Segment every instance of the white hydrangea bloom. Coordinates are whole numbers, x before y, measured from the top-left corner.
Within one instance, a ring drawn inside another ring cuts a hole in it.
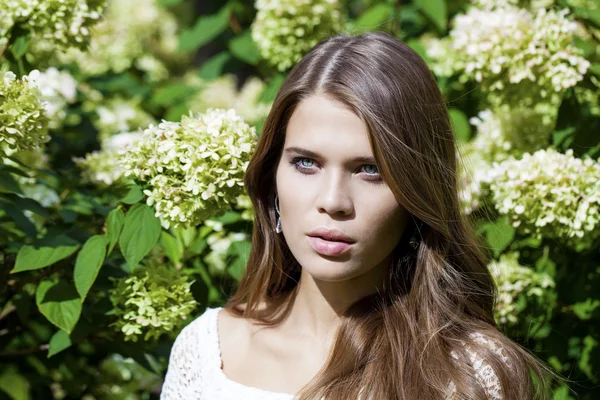
[[[518,228],[521,233],[538,238],[550,238],[558,240],[577,251],[589,249],[600,235],[600,163],[589,158],[581,159],[574,156],[572,149],[563,154],[551,149],[537,151],[533,154],[525,153],[521,159],[510,158],[494,166],[490,180],[490,190],[493,203],[500,214],[507,215],[513,226]]]
[[[41,98],[41,94],[34,82],[40,75],[39,70],[34,70],[28,75],[18,79],[14,73],[9,71],[1,74],[0,85],[0,158],[12,152],[24,150],[31,150],[41,146],[50,140],[48,133],[48,118],[45,111],[44,103]]]
[[[155,207],[156,213],[164,227],[183,225],[193,226],[219,213],[225,208],[235,203],[236,197],[243,193],[243,177],[256,141],[256,130],[247,124],[233,110],[211,109],[204,114],[183,116],[181,122],[172,122],[164,121],[143,131],[143,139],[129,148],[123,159],[126,169],[126,176],[131,176],[148,187],[144,192],[148,197],[147,204]]]
[[[118,96],[103,100],[96,106],[96,118],[93,119],[93,123],[97,130],[100,140],[103,141],[116,134],[124,132],[130,132],[140,128],[145,128],[152,124],[156,123],[155,119],[141,107],[141,99],[133,98],[124,98]]]
[[[258,46],[262,56],[281,71],[285,71],[298,61],[307,52],[322,39],[340,32],[343,27],[343,18],[340,1],[336,0],[256,0],[255,6],[257,13],[251,28],[252,37]]]
[[[498,261],[491,262],[488,267],[497,286],[498,290],[498,295],[495,307],[495,316],[498,323],[502,325],[515,325],[519,320],[520,314],[529,303],[535,303],[542,307],[549,307],[551,302],[548,299],[550,292],[555,285],[554,281],[548,274],[538,272],[530,268],[520,265],[518,261],[519,254],[515,252],[502,255]]]
[[[6,35],[17,25],[22,25],[34,33],[33,43],[41,40],[50,43],[54,47],[66,49],[72,47],[83,48],[87,45],[90,35],[90,29],[100,18],[105,1],[99,0],[0,0],[0,38]]]
[[[73,160],[81,170],[83,180],[101,187],[109,186],[123,180],[125,171],[122,161],[122,157],[128,147],[133,144],[141,138],[141,132],[124,132],[111,136],[101,142],[101,150],[89,153],[83,158],[74,158]]]
[[[178,24],[174,15],[159,5],[157,0],[118,1],[110,0],[104,13],[102,22],[95,27],[93,36],[88,49],[84,52],[73,49],[59,56],[60,61],[66,63],[74,61],[85,75],[95,76],[105,74],[109,72],[119,73],[135,67],[147,73],[151,80],[160,80],[168,77],[168,70],[164,63],[169,59],[181,58],[176,53],[178,42]]]
[[[46,111],[46,115],[50,118],[49,125],[50,129],[57,129],[61,127],[67,115],[66,109],[69,104],[75,102],[77,95],[77,82],[67,71],[60,71],[52,67],[40,73],[34,81],[30,81],[30,85],[35,85],[41,94],[41,98],[44,102],[44,106]]]
[[[443,74],[456,72],[460,73],[459,80],[463,82],[473,80],[481,83],[481,88],[485,93],[494,94],[487,99],[491,106],[509,104],[513,107],[536,107],[542,103],[536,111],[541,113],[543,108],[557,109],[567,88],[573,87],[582,80],[591,64],[583,57],[580,50],[573,43],[580,30],[577,24],[571,20],[568,9],[557,11],[541,8],[534,14],[527,10],[508,5],[488,10],[472,7],[464,14],[460,14],[455,17],[449,38],[439,42],[428,53],[434,62],[433,70]],[[441,58],[448,54],[453,54],[451,62]]]
[[[237,89],[237,81],[234,75],[228,74],[212,81],[199,83],[201,89],[189,102],[189,109],[194,112],[202,113],[211,108],[234,109],[248,124],[253,125],[266,116],[270,110],[271,105],[258,102],[259,97],[265,87],[265,83],[258,78],[252,77],[247,80],[239,91]]]
[[[233,242],[242,241],[246,239],[247,235],[241,232],[235,232],[215,231],[207,236],[207,244],[209,245],[210,251],[204,258],[204,260],[209,266],[218,271],[222,272],[226,270],[227,266],[227,253]]]

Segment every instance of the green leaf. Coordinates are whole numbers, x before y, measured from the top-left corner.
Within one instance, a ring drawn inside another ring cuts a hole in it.
[[[151,101],[154,105],[161,106],[170,106],[179,102],[185,101],[190,95],[197,90],[187,84],[183,83],[173,83],[166,86],[164,86],[156,90],[153,95]]]
[[[456,139],[460,142],[467,142],[471,135],[471,129],[467,118],[464,112],[456,108],[452,108],[448,110],[451,121],[455,135]]]
[[[121,201],[122,202],[126,204],[133,204],[137,203],[141,200],[142,200],[144,196],[142,191],[140,187],[137,185],[132,185],[129,191],[126,195]]]
[[[497,221],[489,225],[486,229],[487,242],[494,252],[495,256],[497,256],[511,243],[515,236],[516,231],[514,227],[506,222],[506,218],[502,218]]]
[[[30,37],[28,36],[19,36],[10,46],[10,50],[14,57],[18,59],[20,58],[26,53],[29,46]]]
[[[573,304],[572,307],[573,312],[582,320],[588,320],[592,317],[594,313],[600,306],[600,300],[588,298],[586,301]]]
[[[228,27],[229,7],[225,6],[215,14],[211,15],[204,15],[198,18],[198,19],[193,27],[182,31],[179,38],[179,43],[178,52],[183,53],[191,52],[196,50],[205,44],[209,42],[221,34]]]
[[[591,23],[597,27],[600,27],[600,8],[596,9],[579,8],[575,8],[574,10],[576,15],[581,18],[588,20]]]
[[[233,262],[228,269],[229,274],[238,281],[242,278],[247,263],[251,248],[251,243],[247,240],[243,240],[241,241],[237,241],[232,243],[228,251],[229,254],[235,254],[235,258]]]
[[[385,3],[377,3],[371,7],[360,15],[360,17],[356,20],[355,24],[355,28],[361,31],[364,30],[372,30],[379,29],[381,25],[387,21],[391,18],[394,10],[393,5]]]
[[[281,74],[275,74],[270,81],[263,90],[263,91],[259,97],[258,101],[261,103],[269,104],[273,102],[279,90],[285,79],[285,76]]]
[[[58,353],[68,348],[73,344],[69,335],[69,334],[62,330],[58,330],[52,337],[50,340],[47,358],[49,358]]]
[[[30,382],[23,375],[19,374],[18,370],[10,365],[7,367],[3,367],[0,373],[0,389],[4,392],[13,400],[29,400],[32,398],[30,392]]]
[[[46,267],[68,257],[74,253],[80,248],[80,244],[67,236],[63,235],[42,238],[31,245],[25,245],[19,249],[16,259],[16,264],[11,273],[15,273],[30,270],[34,270]]]
[[[229,42],[229,49],[234,56],[239,59],[251,65],[257,65],[261,58],[259,50],[252,38],[249,30],[246,30],[244,33],[236,37]]]
[[[164,7],[169,7],[177,5],[183,2],[183,0],[159,0],[159,5],[160,5]]]
[[[14,221],[17,227],[29,237],[35,238],[37,235],[37,231],[36,227],[23,213],[15,204],[12,204],[1,199],[0,200],[0,209],[4,210],[7,215]]]
[[[198,70],[198,74],[202,79],[209,80],[213,80],[221,76],[223,72],[224,67],[232,58],[229,52],[223,51],[208,59],[204,61]]]
[[[161,230],[160,220],[154,214],[154,210],[150,207],[144,204],[135,204],[128,212],[125,218],[122,232],[119,239],[121,250],[130,267],[134,268],[158,241]]]
[[[6,170],[0,170],[0,192],[17,193],[22,194],[21,188],[17,182],[11,174]]]
[[[106,255],[107,239],[106,235],[94,235],[87,240],[78,254],[77,257],[74,270],[74,283],[82,302],[84,301],[89,291],[97,277]]]
[[[122,228],[124,223],[125,215],[121,208],[115,208],[108,214],[106,224],[107,230],[106,234],[109,242],[109,245],[107,255],[111,253],[120,236]]]
[[[13,166],[5,165],[0,165],[0,171],[5,171],[27,178],[29,178],[29,175],[24,171],[20,169]]]
[[[415,0],[415,4],[420,7],[420,9],[435,25],[439,31],[443,33],[447,30],[447,18],[448,20],[446,2],[445,0]]]
[[[175,264],[180,264],[181,258],[182,249],[179,247],[177,239],[169,233],[165,231],[161,231],[160,241],[160,245],[164,250],[167,257]]]
[[[54,282],[47,280],[42,280],[38,286],[36,293],[36,303],[40,312],[53,324],[59,328],[70,334],[77,323],[80,317],[82,309],[82,305],[75,289],[73,286],[62,281]]]

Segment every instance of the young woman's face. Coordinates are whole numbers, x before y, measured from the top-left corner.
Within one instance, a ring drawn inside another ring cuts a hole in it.
[[[313,96],[301,102],[295,110],[288,123],[283,151],[276,173],[276,183],[283,234],[291,251],[304,270],[314,278],[325,281],[342,281],[354,278],[371,271],[377,267],[387,268],[390,261],[389,257],[403,234],[408,214],[398,203],[390,189],[378,174],[367,134],[367,127],[359,117],[344,107],[342,103],[325,96]],[[349,238],[350,244],[327,240],[314,236],[324,236],[324,233],[310,233],[319,228],[339,231]]]

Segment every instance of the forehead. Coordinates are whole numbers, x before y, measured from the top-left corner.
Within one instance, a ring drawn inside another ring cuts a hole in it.
[[[323,154],[346,154],[352,156],[363,156],[372,155],[366,124],[342,103],[329,97],[319,95],[310,97],[299,103],[288,122],[284,147],[290,147],[294,146],[301,147]]]

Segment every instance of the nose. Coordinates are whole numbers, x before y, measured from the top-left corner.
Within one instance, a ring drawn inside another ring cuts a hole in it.
[[[324,174],[324,178],[317,197],[316,206],[319,212],[324,212],[332,215],[343,216],[350,215],[353,211],[353,203],[349,183],[340,171],[336,172],[332,171],[328,174]]]

